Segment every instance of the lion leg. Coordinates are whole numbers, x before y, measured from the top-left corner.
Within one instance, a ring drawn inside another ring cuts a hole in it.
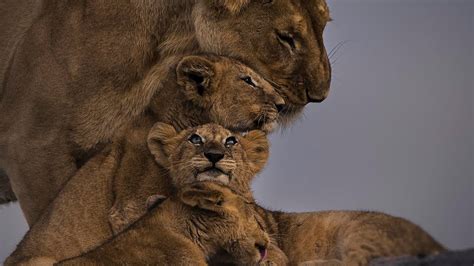
[[[108,211],[112,205],[112,185],[114,174],[119,163],[120,153],[119,149],[107,148],[86,163],[67,183],[38,221],[34,224],[14,251],[6,261],[5,265],[16,265],[20,262],[27,261],[32,258],[47,257],[58,261],[79,255],[99,245],[113,236],[110,226],[107,221]]]
[[[18,145],[11,145],[17,149],[10,155],[7,162],[7,169],[9,176],[11,185],[17,197],[23,212],[27,221],[30,226],[34,224],[70,178],[77,170],[74,158],[68,152],[68,145],[64,142],[60,141],[60,136],[47,136],[45,140],[33,139],[20,139]]]
[[[109,213],[109,222],[115,235],[122,231],[141,217],[148,212],[148,209],[161,201],[167,196],[156,194],[165,191],[170,191],[170,187],[164,186],[160,175],[163,171],[156,163],[153,157],[149,155],[149,151],[145,141],[149,130],[149,126],[145,126],[134,131],[133,137],[129,137],[122,147],[123,149],[122,158],[119,166],[115,174],[113,187],[114,201],[113,205]]]
[[[15,201],[17,200],[15,195],[11,187],[11,185],[8,177],[4,171],[0,169],[0,205]]]

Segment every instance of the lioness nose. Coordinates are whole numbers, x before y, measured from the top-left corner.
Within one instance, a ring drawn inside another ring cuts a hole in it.
[[[217,151],[211,151],[209,152],[205,152],[204,154],[206,158],[208,158],[209,161],[213,163],[216,163],[221,160],[224,156],[225,155],[221,152]]]
[[[285,105],[283,104],[277,104],[275,105],[278,112],[280,112],[284,109]]]

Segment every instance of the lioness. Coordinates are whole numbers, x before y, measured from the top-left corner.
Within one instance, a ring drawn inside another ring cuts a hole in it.
[[[127,199],[127,192],[134,186],[143,186],[144,192],[139,195],[153,195],[157,193],[166,196],[175,195],[177,189],[186,187],[189,183],[172,182],[182,178],[174,175],[174,167],[194,167],[192,173],[196,175],[196,181],[211,181],[220,180],[221,185],[226,184],[231,188],[236,187],[236,193],[245,192],[241,197],[251,202],[252,198],[248,185],[250,181],[263,167],[268,156],[268,144],[265,134],[261,131],[251,131],[243,137],[215,124],[210,124],[176,132],[172,126],[159,123],[149,132],[149,147],[158,163],[144,164],[142,160],[129,162],[126,154],[131,150],[134,155],[136,148],[128,144],[114,145],[112,150],[105,150],[97,157],[87,163],[67,184],[42,217],[29,231],[16,250],[6,261],[6,265],[14,265],[18,263],[33,264],[39,261],[58,261],[80,255],[105,242],[114,235],[109,222],[108,209],[119,199]],[[277,246],[273,238],[264,246],[268,252],[268,260],[278,264],[286,264],[286,256]],[[191,156],[197,153],[207,154],[205,158],[211,162],[219,155],[212,151],[218,146],[225,147],[227,157],[213,167],[206,167],[204,159],[200,162]],[[128,174],[141,176],[144,170],[148,175],[128,183],[117,162],[138,164],[137,168],[132,169],[126,165],[126,169],[131,170]],[[274,229],[267,226],[259,210],[252,204],[253,215],[262,228],[272,233]],[[221,250],[213,260],[221,262],[233,256],[227,250]],[[197,146],[193,137],[197,134],[203,134],[210,145]],[[128,140],[143,136],[129,135]],[[229,179],[222,178],[220,174],[225,174]],[[141,202],[145,206],[147,196]],[[149,222],[138,222],[143,225]],[[159,243],[162,239],[154,239]],[[120,234],[117,239],[122,239]]]
[[[157,119],[162,116],[168,106],[174,106],[179,99],[168,100],[164,106],[154,104],[168,88],[163,86],[169,67],[184,55],[206,52],[229,56],[240,60],[254,69],[276,88],[287,103],[279,110],[284,121],[299,113],[308,102],[319,102],[327,98],[330,82],[330,68],[322,37],[324,28],[330,16],[325,0],[164,0],[100,1],[84,0],[38,1],[33,5],[25,4],[27,0],[7,0],[1,2],[0,39],[7,47],[0,52],[0,166],[7,174],[29,224],[33,224],[67,181],[87,161],[96,155],[135,121],[147,116]],[[198,85],[201,81],[198,76],[195,81]],[[17,11],[21,7],[25,12]],[[254,125],[245,129],[254,129]]]
[[[95,249],[77,257],[60,262],[56,265],[207,265],[207,260],[220,252],[224,252],[229,255],[226,262],[238,265],[256,265],[265,260],[267,256],[268,237],[259,224],[255,216],[251,202],[228,189],[213,182],[201,182],[197,184],[191,184],[180,188],[178,193],[165,200],[144,217],[121,234]]]

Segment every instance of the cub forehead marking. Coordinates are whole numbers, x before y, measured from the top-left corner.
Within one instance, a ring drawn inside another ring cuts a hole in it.
[[[215,141],[220,143],[222,142],[223,143],[226,138],[231,135],[231,132],[219,126],[215,125],[216,126],[210,126],[202,127],[197,129],[196,132],[199,135],[204,139],[202,140],[206,139],[208,141]]]

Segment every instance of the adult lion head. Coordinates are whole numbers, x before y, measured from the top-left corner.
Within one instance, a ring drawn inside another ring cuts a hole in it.
[[[219,1],[198,1],[193,13],[196,36],[200,45],[203,50],[234,57],[244,62],[261,74],[276,87],[287,103],[282,113],[291,116],[297,114],[308,102],[322,102],[328,95],[331,77],[331,69],[323,41],[323,31],[326,24],[330,19],[327,5],[324,0],[233,0]]]

